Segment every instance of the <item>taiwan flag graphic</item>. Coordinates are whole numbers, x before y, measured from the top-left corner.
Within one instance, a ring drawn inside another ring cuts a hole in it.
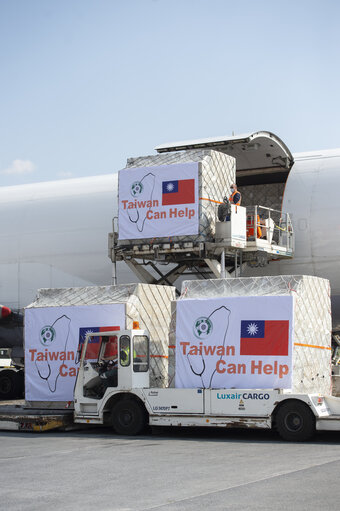
[[[87,333],[98,333],[102,332],[115,331],[121,329],[117,326],[113,326],[111,327],[85,327],[79,329],[79,349],[78,347],[79,357],[80,357],[82,346],[84,344]],[[96,337],[92,338],[89,341],[87,349],[86,358],[90,360],[98,359],[101,336]],[[113,351],[111,354],[105,353],[105,356],[115,356],[117,353],[117,347],[114,354]]]
[[[289,344],[289,320],[248,320],[246,321],[241,321],[240,355],[263,356],[288,356]]]
[[[187,179],[183,180],[162,181],[162,205],[168,205],[187,204],[195,202],[195,179]]]

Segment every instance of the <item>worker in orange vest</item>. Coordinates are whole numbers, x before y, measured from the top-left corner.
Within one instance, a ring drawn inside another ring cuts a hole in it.
[[[234,205],[239,206],[241,205],[241,194],[237,189],[237,187],[235,183],[234,182],[231,186],[231,194],[229,198],[229,202]]]

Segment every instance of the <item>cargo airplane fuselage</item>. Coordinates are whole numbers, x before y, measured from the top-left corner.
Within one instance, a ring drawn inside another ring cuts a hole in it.
[[[112,264],[107,255],[107,238],[112,229],[112,218],[117,215],[117,173],[106,175],[15,186],[0,187],[0,303],[15,309],[22,308],[34,300],[37,289],[43,287],[63,287],[111,284]],[[332,297],[333,321],[335,328],[340,322],[340,204],[339,198],[340,180],[340,150],[294,154],[294,163],[287,178],[282,204],[282,210],[291,214],[295,235],[295,252],[293,260],[272,262],[264,268],[251,270],[256,275],[299,274],[316,275],[330,280]],[[118,283],[136,282],[136,276],[122,263],[118,263]]]

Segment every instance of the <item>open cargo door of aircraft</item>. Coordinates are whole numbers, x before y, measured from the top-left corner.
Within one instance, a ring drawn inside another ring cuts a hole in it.
[[[265,131],[259,131],[242,135],[210,138],[158,145],[155,149],[158,153],[204,148],[205,149],[213,149],[232,156],[236,159],[236,173],[237,181],[239,186],[246,186],[251,184],[274,183],[281,183],[286,181],[289,172],[294,162],[293,157],[288,148],[281,139],[272,133]]]

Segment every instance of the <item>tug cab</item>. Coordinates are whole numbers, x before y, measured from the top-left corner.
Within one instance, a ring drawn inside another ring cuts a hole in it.
[[[96,403],[95,409],[99,409],[99,401],[105,401],[113,392],[129,391],[134,388],[144,388],[149,387],[149,336],[147,332],[138,328],[136,324],[133,330],[123,330],[101,333],[88,333],[81,350],[80,365],[75,387],[75,410],[91,409],[91,404]],[[94,346],[96,346],[97,355],[94,359]]]

